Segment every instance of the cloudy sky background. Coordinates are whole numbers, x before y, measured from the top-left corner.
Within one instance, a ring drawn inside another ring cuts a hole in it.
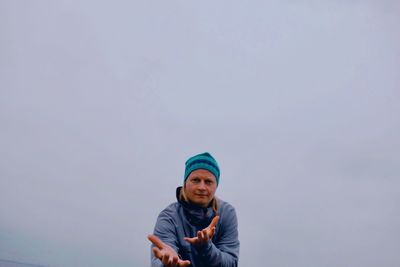
[[[181,184],[185,159],[194,154],[209,150],[220,163],[222,174],[218,195],[235,206],[238,212],[241,247],[240,266],[396,267],[400,265],[400,72],[400,1],[365,1],[114,1],[13,1],[1,0],[0,9],[0,258],[60,267],[149,266],[149,243],[145,236],[152,231],[158,213],[175,199],[174,189]]]

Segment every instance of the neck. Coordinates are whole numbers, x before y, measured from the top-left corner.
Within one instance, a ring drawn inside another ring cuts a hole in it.
[[[196,206],[204,208],[211,207],[217,214],[218,208],[218,201],[216,197],[214,195],[214,197],[211,201],[211,202],[206,205],[202,206],[199,205],[194,203],[190,202],[185,194],[184,189],[184,187],[180,187],[176,190],[179,190],[179,194],[177,194],[179,200],[190,204]]]

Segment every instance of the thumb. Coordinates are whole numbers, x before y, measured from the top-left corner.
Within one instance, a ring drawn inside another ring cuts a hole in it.
[[[181,267],[185,267],[190,265],[192,263],[188,260],[183,260],[185,261],[179,260],[178,262],[178,266]]]
[[[211,232],[212,233],[208,236],[211,238],[214,236],[216,229],[216,227],[212,227]]]
[[[189,238],[190,237],[184,237],[184,240],[191,244],[195,243],[195,241],[199,238],[195,237]]]

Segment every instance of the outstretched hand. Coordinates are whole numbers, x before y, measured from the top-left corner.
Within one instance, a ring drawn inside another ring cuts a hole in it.
[[[178,255],[176,251],[171,247],[160,240],[157,236],[153,235],[148,235],[148,239],[155,245],[152,250],[156,258],[157,257],[162,262],[165,267],[184,267],[188,266],[192,263],[191,262],[187,260],[181,260]]]
[[[216,226],[219,219],[219,216],[215,216],[211,222],[209,226],[202,230],[197,232],[197,235],[198,236],[189,238],[190,237],[184,237],[184,241],[185,240],[191,244],[194,245],[202,245],[208,243],[209,239],[210,241],[214,235],[216,230]]]

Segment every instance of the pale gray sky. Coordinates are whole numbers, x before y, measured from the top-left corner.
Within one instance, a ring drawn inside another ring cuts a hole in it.
[[[222,174],[218,195],[235,206],[238,214],[241,246],[240,265],[248,267],[268,266],[281,267],[338,267],[396,267],[400,265],[400,138],[400,37],[399,33],[400,1],[390,1],[123,1],[3,1],[0,8],[0,258],[60,267],[149,266],[149,241],[145,238],[152,230],[158,213],[175,199],[175,188],[181,184],[185,160],[193,154],[210,151],[220,163]]]

